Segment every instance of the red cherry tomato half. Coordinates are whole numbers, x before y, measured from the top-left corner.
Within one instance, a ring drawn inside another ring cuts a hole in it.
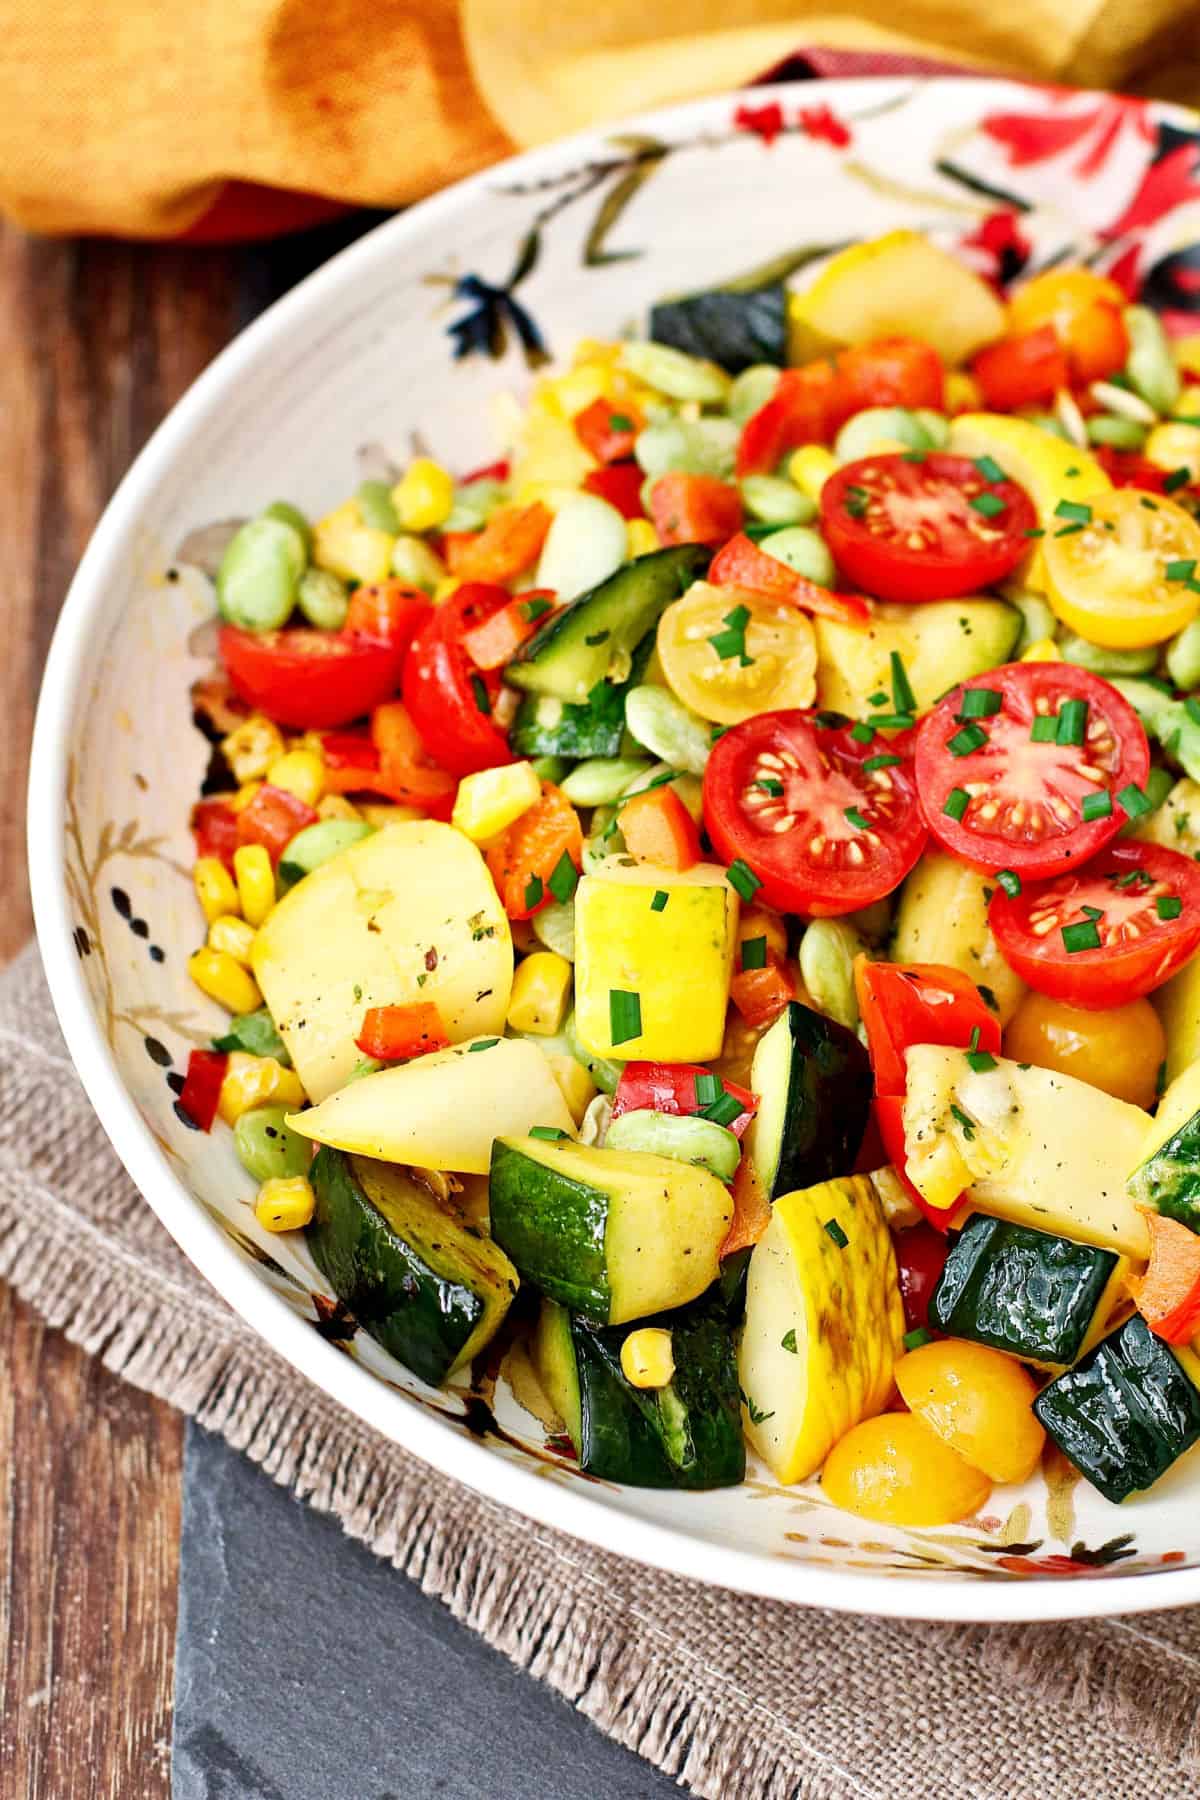
[[[900,1290],[907,1326],[911,1330],[929,1327],[928,1306],[947,1259],[948,1249],[947,1239],[927,1223],[898,1232],[893,1239]]]
[[[402,690],[405,707],[423,742],[440,766],[459,777],[514,760],[505,737],[490,715],[501,684],[498,672],[477,670],[463,645],[462,637],[511,603],[512,596],[505,588],[487,583],[465,583],[434,610],[413,641],[404,663]]]
[[[988,918],[1005,961],[1034,989],[1078,1007],[1100,1010],[1123,1005],[1148,993],[1174,974],[1200,946],[1200,867],[1184,854],[1153,844],[1124,839],[1111,844],[1090,863],[1072,873],[1024,884],[1016,896],[997,889],[990,906]]]
[[[1118,795],[1130,785],[1140,789],[1150,768],[1146,735],[1134,711],[1108,682],[1065,662],[1008,664],[990,670],[946,695],[920,725],[914,758],[922,806],[934,837],[957,856],[994,871],[1010,869],[1035,879],[1074,868],[1098,852],[1126,820]]]
[[[297,626],[259,634],[224,624],[219,634],[219,651],[235,691],[250,705],[279,723],[299,729],[322,729],[342,725],[371,711],[374,706],[395,694],[408,642],[402,638],[387,641]]]
[[[1029,532],[1037,525],[1034,506],[1022,487],[1010,480],[989,481],[972,459],[934,452],[917,461],[898,453],[864,458],[843,466],[826,481],[820,497],[821,527],[837,564],[850,580],[870,594],[887,600],[917,602],[973,593],[997,582],[1009,574],[1030,550]]]
[[[892,891],[914,866],[926,841],[926,829],[918,808],[910,756],[904,743],[862,745],[841,725],[821,724],[823,714],[789,710],[761,713],[727,730],[714,746],[703,778],[704,821],[715,849],[727,862],[744,861],[760,881],[763,900],[780,910],[813,917],[834,916],[856,910]]]

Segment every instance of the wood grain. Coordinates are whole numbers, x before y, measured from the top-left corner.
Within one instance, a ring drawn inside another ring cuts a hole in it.
[[[3,1800],[166,1800],[169,1790],[170,1717],[179,1530],[182,1422],[171,1410],[115,1380],[0,1288],[0,1794]],[[24,861],[24,818],[29,738],[40,671],[70,575],[106,500],[158,421],[215,353],[248,319],[372,220],[358,214],[341,224],[276,246],[217,249],[30,240],[0,223],[0,570],[0,964],[26,940],[32,928]]]

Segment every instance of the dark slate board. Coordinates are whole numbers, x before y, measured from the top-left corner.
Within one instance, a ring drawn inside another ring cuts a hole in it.
[[[337,1522],[298,1503],[217,1438],[189,1425],[186,1450],[172,1785],[173,1800],[463,1800],[663,1800],[681,1790],[638,1757],[610,1742],[569,1705],[492,1651],[409,1581],[345,1536]]]

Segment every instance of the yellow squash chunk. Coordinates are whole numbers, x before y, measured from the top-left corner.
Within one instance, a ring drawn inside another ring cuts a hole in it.
[[[836,1441],[858,1422],[885,1407],[892,1391],[894,1362],[901,1352],[904,1321],[891,1240],[873,1185],[867,1178],[850,1176],[784,1195],[773,1204],[770,1225],[752,1253],[748,1276],[745,1322],[739,1353],[739,1380],[745,1403],[743,1417],[750,1442],[782,1482],[798,1482],[818,1469]]]
[[[1070,1076],[997,1058],[994,1069],[972,1070],[964,1051],[919,1044],[906,1052],[908,1076],[904,1114],[906,1173],[931,1206],[946,1208],[966,1189],[978,1211],[1145,1260],[1149,1250],[1145,1221],[1126,1191],[1125,1177],[1139,1159],[1149,1121],[1144,1111]]]
[[[915,1527],[947,1524],[976,1514],[988,1499],[992,1485],[984,1473],[969,1464],[913,1414],[890,1412],[862,1422],[841,1439],[827,1459],[820,1484],[826,1497],[841,1510],[885,1524]]]
[[[645,865],[625,867],[621,858],[608,858],[578,884],[575,905],[575,955],[576,1029],[586,1050],[604,1058],[707,1062],[721,1052],[738,919],[738,899],[719,866],[702,864],[684,873],[670,873]],[[642,1031],[620,1042],[613,1042],[613,993],[637,995]],[[658,892],[667,894],[667,902],[656,909],[654,901]]]
[[[1166,1039],[1166,1081],[1173,1084],[1183,1072],[1200,1059],[1200,956],[1194,956],[1181,970],[1152,994],[1151,999],[1161,1021]]]
[[[877,601],[865,626],[814,617],[819,705],[857,717],[870,717],[870,695],[892,691],[892,654],[900,655],[920,712],[928,710],[956,678],[963,678],[996,661],[1005,661],[1017,638],[1020,623],[1017,611],[1002,601],[973,598],[925,603],[918,607]]]
[[[1131,1169],[1139,1167],[1166,1144],[1172,1137],[1200,1111],[1200,1063],[1194,1063],[1172,1080],[1164,1093],[1153,1120],[1148,1122],[1144,1139]]]
[[[986,987],[995,1001],[1000,1023],[1007,1024],[1026,992],[1025,984],[1011,969],[997,947],[988,922],[988,896],[995,888],[994,878],[947,853],[931,849],[924,854],[903,886],[897,911],[892,955],[897,962],[946,964],[962,971],[976,984]]]
[[[503,1135],[525,1135],[535,1126],[557,1128],[573,1138],[575,1125],[549,1063],[535,1044],[523,1040],[482,1038],[441,1051],[361,1077],[328,1097],[320,1105],[289,1117],[288,1122],[299,1134],[350,1153],[432,1169],[481,1174],[489,1171],[493,1139]]]
[[[548,1049],[544,1052],[576,1125],[581,1125],[588,1106],[598,1091],[588,1071],[571,1055]]]
[[[1005,335],[1006,311],[991,287],[959,260],[914,230],[897,230],[839,253],[827,264],[813,285],[799,295],[799,308],[808,327],[840,343],[860,343],[884,337],[905,336],[931,344],[950,365],[961,362],[985,344]]]
[[[1094,455],[1022,418],[986,412],[962,413],[952,421],[947,448],[950,453],[975,459],[988,454],[1027,491],[1036,508],[1040,527],[1054,529],[1054,511],[1061,500],[1086,501],[1112,488],[1108,477]],[[1044,593],[1046,586],[1044,559],[1038,547],[1022,577],[1023,583]]]
[[[508,1024],[516,1032],[530,1032],[542,1036],[554,1036],[562,1026],[570,996],[573,967],[567,959],[550,950],[539,950],[525,957],[516,968],[508,1013]]]
[[[460,781],[450,823],[474,842],[483,843],[497,836],[538,801],[541,795],[541,783],[530,762],[523,761],[467,775]]]
[[[924,1345],[899,1359],[894,1375],[902,1400],[933,1432],[974,1467],[998,1483],[1024,1482],[1039,1462],[1045,1434],[1031,1407],[1038,1391],[1034,1381],[1017,1360],[985,1345],[949,1339]]]
[[[369,1007],[434,1002],[451,1042],[503,1031],[512,980],[512,946],[507,921],[480,852],[448,824],[415,820],[386,826],[318,867],[286,894],[257,932],[253,970],[310,1098],[319,1102],[344,1083],[361,1057],[354,1041]]]

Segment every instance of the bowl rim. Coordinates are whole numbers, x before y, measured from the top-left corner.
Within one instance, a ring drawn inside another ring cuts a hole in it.
[[[298,330],[328,301],[344,300],[361,274],[382,268],[420,242],[427,225],[471,207],[499,177],[528,179],[565,154],[587,154],[616,132],[677,133],[724,113],[742,97],[735,91],[611,120],[492,165],[379,224],[319,267],[243,329],[200,374],[151,435],[113,494],[84,552],[57,620],[37,705],[28,793],[28,852],[36,932],[55,1010],[78,1075],[108,1137],[134,1183],[184,1253],[248,1325],[290,1365],[363,1422],[453,1479],[541,1524],[652,1568],[765,1598],[871,1616],[983,1623],[1084,1618],[1178,1607],[1200,1602],[1200,1566],[1145,1571],[1090,1581],[1020,1577],[1000,1582],[957,1570],[937,1577],[841,1570],[723,1544],[597,1501],[577,1482],[552,1483],[401,1395],[405,1410],[379,1407],[380,1379],[326,1342],[259,1276],[177,1176],[128,1094],[93,1012],[78,959],[71,950],[72,927],[64,873],[66,758],[70,720],[92,652],[91,615],[124,566],[122,543],[150,493],[191,435],[269,344]],[[898,76],[918,87],[1022,88],[1016,80],[962,76]],[[879,90],[879,77],[823,80],[821,95],[836,101]],[[753,88],[755,102],[795,99],[795,83]]]

